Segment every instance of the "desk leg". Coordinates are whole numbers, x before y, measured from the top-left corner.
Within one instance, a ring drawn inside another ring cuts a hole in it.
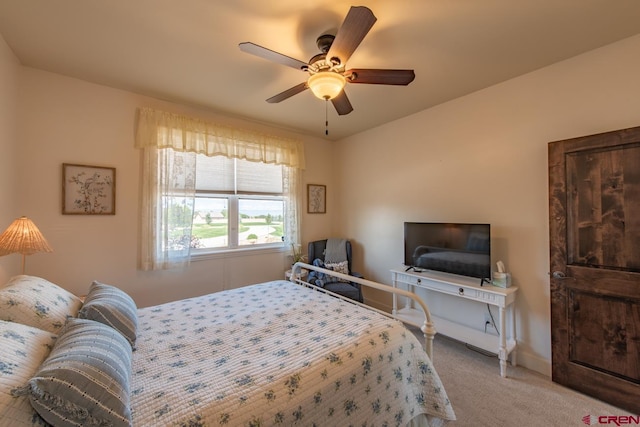
[[[505,317],[506,313],[504,307],[499,307],[499,320],[500,342],[499,354],[500,364],[500,371],[501,377],[507,377],[507,359],[508,355],[507,348],[506,325],[506,321]]]
[[[515,309],[514,304],[511,304],[509,308],[510,320],[511,335],[510,336],[514,343],[513,349],[511,353],[511,366],[517,366],[517,357],[516,359],[517,351],[517,343],[516,328]]]
[[[396,293],[392,293],[392,314],[395,315],[397,314],[397,297]],[[394,289],[397,288],[397,281],[395,276],[394,276],[392,281],[392,285]]]

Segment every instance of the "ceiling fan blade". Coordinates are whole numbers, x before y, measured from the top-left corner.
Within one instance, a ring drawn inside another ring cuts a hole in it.
[[[270,61],[301,70],[306,70],[308,64],[299,60],[287,56],[250,42],[244,42],[239,44],[239,47],[241,51],[266,59]]]
[[[377,19],[374,15],[371,10],[363,6],[352,6],[349,11],[337,33],[327,55],[328,59],[338,58],[341,64],[345,64],[362,41],[376,21]]]
[[[344,115],[348,114],[354,110],[344,90],[342,90],[339,95],[332,99],[331,101],[334,107],[339,115]]]
[[[415,77],[415,74],[413,70],[402,70],[380,69],[350,69],[345,74],[348,82],[353,83],[372,84],[395,85],[407,85],[413,81]]]
[[[291,97],[301,92],[302,92],[308,88],[307,82],[303,82],[272,97],[266,100],[269,103],[278,103]]]

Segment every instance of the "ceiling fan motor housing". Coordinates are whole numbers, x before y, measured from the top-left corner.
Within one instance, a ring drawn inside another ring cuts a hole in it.
[[[322,53],[324,54],[320,54],[313,56],[309,62],[307,70],[311,76],[320,72],[334,72],[339,74],[343,74],[345,67],[340,64],[336,64],[326,59],[326,54]]]
[[[326,34],[319,36],[316,41],[316,44],[320,51],[325,54],[328,52],[335,38],[335,36],[330,34]]]

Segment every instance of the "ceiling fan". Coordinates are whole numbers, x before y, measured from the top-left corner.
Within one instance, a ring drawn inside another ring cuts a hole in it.
[[[309,88],[317,98],[331,101],[339,115],[349,114],[353,108],[344,90],[345,83],[395,85],[407,85],[414,80],[415,74],[413,70],[380,69],[352,69],[346,70],[346,63],[377,20],[371,10],[363,6],[352,6],[336,35],[326,34],[319,36],[316,43],[321,52],[310,59],[308,63],[298,60],[250,42],[239,43],[240,50],[277,63],[307,72],[309,76],[307,80],[268,99],[268,103],[278,103]]]

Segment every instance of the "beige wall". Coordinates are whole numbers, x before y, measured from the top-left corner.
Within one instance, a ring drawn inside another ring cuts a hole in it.
[[[135,110],[139,107],[148,106],[198,117],[207,120],[241,126],[287,136],[300,137],[304,142],[309,165],[302,178],[305,189],[307,179],[333,187],[331,164],[326,162],[330,157],[331,146],[319,138],[307,137],[210,112],[166,102],[25,67],[19,67],[19,88],[16,114],[18,137],[13,143],[17,148],[13,161],[21,167],[16,172],[17,195],[14,204],[21,213],[32,218],[52,245],[55,253],[27,256],[27,274],[42,276],[78,294],[84,294],[93,279],[119,286],[132,295],[140,307],[283,277],[285,269],[290,266],[288,252],[276,251],[261,254],[247,253],[240,256],[222,256],[192,263],[185,272],[141,272],[136,269],[140,182],[140,152],[133,147]],[[116,198],[117,214],[113,216],[82,216],[61,214],[61,168],[62,162],[116,167]],[[331,228],[333,214],[321,215],[308,220],[305,212],[303,236],[318,237]],[[2,261],[19,267],[19,255],[9,255]],[[314,158],[323,159],[319,167],[314,167]],[[10,110],[5,119],[14,113]]]
[[[640,125],[640,35],[478,92],[344,140],[336,145],[336,158],[344,159],[339,172],[342,233],[358,241],[357,264],[363,266],[365,275],[377,281],[390,282],[389,269],[400,266],[403,259],[403,221],[486,222],[492,225],[493,261],[503,260],[520,289],[517,304],[518,311],[519,361],[543,373],[550,374],[550,331],[548,239],[547,144],[551,141]],[[431,296],[430,308],[445,317],[461,319],[468,324],[482,330],[486,307],[459,303],[459,299],[446,296]],[[375,294],[368,294],[369,302],[388,307],[390,302]]]
[[[370,279],[390,283],[389,269],[402,263],[402,221],[491,222],[494,260],[503,259],[519,287],[518,308],[519,362],[548,375],[550,360],[547,199],[547,142],[555,140],[639,125],[640,94],[640,35],[337,142],[328,142],[321,138],[303,137],[308,162],[303,183],[327,184],[328,214],[303,216],[303,242],[329,236],[344,236],[355,240],[355,266]],[[33,217],[56,251],[27,257],[27,273],[45,277],[80,295],[94,278],[123,287],[142,306],[280,277],[288,262],[283,253],[222,258],[195,262],[184,272],[141,272],[136,269],[140,157],[133,147],[134,115],[136,107],[148,106],[287,135],[292,134],[208,111],[169,103],[20,66],[0,37],[0,229],[22,214]],[[100,217],[62,216],[60,210],[62,162],[112,166],[117,168],[117,215]],[[439,297],[430,299],[431,310],[478,327],[484,323],[483,307],[461,306],[456,298]],[[0,280],[19,272],[19,255],[0,257]],[[367,293],[367,301],[388,308],[389,300]]]
[[[15,160],[17,147],[16,108],[17,96],[17,83],[19,63],[17,59],[0,36],[0,233],[15,217],[19,216],[19,208],[16,199],[16,178],[17,168]],[[0,283],[4,283],[10,276],[20,273],[20,263],[5,257],[0,257]]]

